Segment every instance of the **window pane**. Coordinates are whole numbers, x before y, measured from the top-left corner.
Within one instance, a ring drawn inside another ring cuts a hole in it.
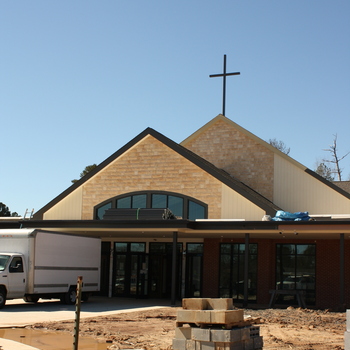
[[[221,244],[220,247],[221,254],[230,254],[231,252],[231,244]]]
[[[146,194],[141,194],[143,195],[138,195],[132,196],[132,208],[146,208],[146,198],[147,198]]]
[[[131,252],[144,252],[145,250],[145,243],[131,243]]]
[[[191,220],[200,219],[204,219],[205,217],[205,208],[202,206],[192,201],[189,201],[189,208],[188,219]]]
[[[115,243],[115,251],[118,252],[126,252],[127,250],[127,243]]]
[[[111,208],[112,206],[112,202],[110,202],[97,209],[96,214],[96,219],[98,220],[102,220],[106,210]]]
[[[165,251],[165,247],[164,243],[150,243],[149,250],[150,248],[150,253],[164,253]]]
[[[239,254],[244,254],[245,250],[245,244],[238,244]]]
[[[230,275],[230,270],[231,266],[230,261],[231,260],[229,255],[222,255],[220,259],[220,289],[229,289],[230,287],[231,280]]]
[[[190,253],[203,253],[203,243],[188,243],[187,246],[187,252]]]
[[[152,205],[151,203],[152,208],[167,208],[167,196],[163,194],[152,194]]]
[[[117,200],[117,208],[131,208],[131,196],[127,196],[129,197],[125,197]]]
[[[281,244],[281,254],[294,254],[295,252],[295,245],[293,244]]]
[[[301,245],[297,245],[297,254],[314,255],[315,253],[315,245],[311,244],[312,245],[302,244]]]
[[[175,216],[183,217],[183,198],[178,197],[174,196],[168,196],[168,207],[172,212]]]
[[[249,254],[252,255],[256,255],[257,253],[257,244],[249,244]]]
[[[125,265],[126,260],[126,256],[124,255],[117,255],[116,260],[116,268],[115,287],[115,294],[117,295],[121,295],[124,293],[125,289],[125,275],[126,263]]]

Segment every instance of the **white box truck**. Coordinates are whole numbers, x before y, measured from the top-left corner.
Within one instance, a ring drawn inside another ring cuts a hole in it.
[[[0,229],[0,309],[4,306],[7,299],[23,298],[26,302],[37,302],[39,298],[48,299],[57,298],[66,304],[74,304],[76,299],[76,289],[78,276],[83,276],[82,293],[82,300],[86,301],[91,294],[99,291],[100,283],[101,240],[97,238],[85,237],[35,229]]]

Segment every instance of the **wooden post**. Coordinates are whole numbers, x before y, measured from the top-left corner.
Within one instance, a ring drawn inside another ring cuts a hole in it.
[[[78,276],[77,284],[76,303],[75,322],[74,335],[73,350],[78,350],[79,331],[80,323],[80,315],[81,303],[82,287],[82,283],[83,277],[82,276]]]

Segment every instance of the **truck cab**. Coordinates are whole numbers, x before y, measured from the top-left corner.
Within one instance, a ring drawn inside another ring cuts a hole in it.
[[[26,279],[25,260],[23,255],[14,253],[0,253],[0,309],[4,306],[6,299],[19,298],[23,297],[25,293],[26,283]]]

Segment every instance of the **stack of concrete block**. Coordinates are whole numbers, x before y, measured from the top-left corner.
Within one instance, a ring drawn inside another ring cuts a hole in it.
[[[232,299],[218,299],[196,298],[191,298],[182,300],[182,309],[177,311],[177,319],[175,333],[175,337],[173,340],[173,350],[257,350],[263,348],[263,339],[260,335],[260,329],[256,326],[252,326],[250,322],[244,320],[244,313],[242,309],[235,309],[233,305]]]

